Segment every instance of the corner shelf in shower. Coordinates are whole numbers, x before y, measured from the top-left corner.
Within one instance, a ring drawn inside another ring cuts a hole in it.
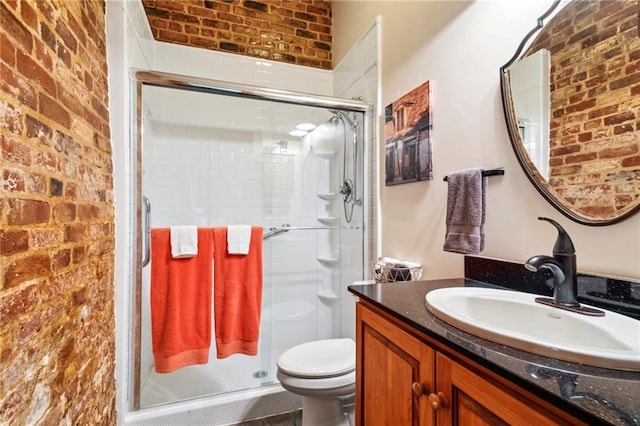
[[[339,296],[336,294],[330,291],[319,291],[317,294],[320,299],[326,301],[334,301],[338,300]]]
[[[319,193],[317,194],[318,198],[319,198],[326,201],[331,201],[336,198],[336,196],[339,194],[335,193]]]
[[[322,257],[318,257],[317,260],[322,264],[326,266],[331,266],[336,264],[339,260],[338,258],[332,258]]]
[[[319,152],[315,152],[315,153],[319,158],[323,158],[324,159],[329,160],[333,159],[336,153],[335,151],[323,151]]]
[[[317,220],[321,223],[328,226],[333,225],[335,224],[338,219],[338,217],[330,216],[326,217],[317,217]]]

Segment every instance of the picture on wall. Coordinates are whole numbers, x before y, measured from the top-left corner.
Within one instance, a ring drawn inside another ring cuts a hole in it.
[[[427,81],[391,104],[386,106],[385,111],[385,185],[388,186],[433,179],[432,148],[432,116],[431,83]]]

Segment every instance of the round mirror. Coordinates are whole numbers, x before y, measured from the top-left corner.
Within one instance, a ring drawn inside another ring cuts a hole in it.
[[[500,69],[503,106],[510,139],[520,165],[539,192],[564,215],[577,222],[588,225],[608,225],[625,219],[640,210],[640,30],[640,5],[638,0],[574,0],[561,3],[556,0],[520,44],[514,56]]]

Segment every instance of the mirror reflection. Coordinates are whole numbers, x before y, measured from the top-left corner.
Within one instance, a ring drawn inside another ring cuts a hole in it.
[[[507,64],[502,70],[503,96],[510,136],[520,162],[534,184],[547,199],[565,215],[578,222],[591,225],[614,223],[628,217],[640,208],[640,40],[638,28],[640,24],[640,9],[638,0],[573,0],[557,7],[554,16],[544,26],[527,49],[515,62]]]

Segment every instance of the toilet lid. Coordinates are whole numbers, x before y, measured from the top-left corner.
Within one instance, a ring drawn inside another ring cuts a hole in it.
[[[303,377],[328,377],[342,375],[355,370],[355,342],[349,338],[342,338],[338,339],[333,339],[313,341],[296,346],[288,350],[281,355],[277,361],[278,367],[281,371],[292,376]]]

